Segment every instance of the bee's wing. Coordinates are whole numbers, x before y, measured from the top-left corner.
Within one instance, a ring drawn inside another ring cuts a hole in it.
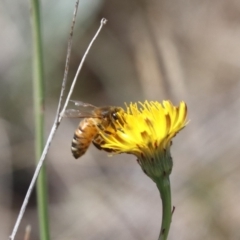
[[[64,113],[63,117],[76,118],[92,118],[96,117],[93,113],[83,112],[79,110],[73,109],[67,109]]]
[[[72,102],[77,106],[88,107],[96,108],[97,107],[93,105],[88,103],[85,103],[81,101],[69,100]]]

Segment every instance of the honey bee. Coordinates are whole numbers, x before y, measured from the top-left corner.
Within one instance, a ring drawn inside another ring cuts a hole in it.
[[[83,118],[75,132],[73,138],[71,148],[72,153],[75,159],[79,158],[84,155],[87,150],[92,142],[97,148],[101,150],[101,145],[104,141],[99,134],[99,130],[105,131],[108,134],[113,134],[113,132],[117,130],[114,124],[115,120],[120,122],[123,120],[117,114],[125,111],[120,107],[109,106],[105,107],[97,107],[88,103],[77,101],[72,101],[78,106],[90,108],[92,110],[88,113],[83,111],[72,109],[66,110],[64,116],[66,117]],[[108,149],[103,149],[106,150]]]

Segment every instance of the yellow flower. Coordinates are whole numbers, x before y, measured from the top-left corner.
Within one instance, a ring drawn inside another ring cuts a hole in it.
[[[186,126],[187,122],[186,118],[187,114],[187,106],[183,101],[176,107],[169,101],[163,101],[162,103],[151,101],[146,101],[143,103],[131,103],[127,108],[126,113],[124,111],[117,113],[117,120],[113,123],[115,130],[113,131],[112,126],[105,131],[101,131],[100,134],[103,139],[101,148],[116,153],[127,153],[136,155],[139,163],[146,174],[152,178],[156,175],[163,174],[170,174],[172,169],[172,162],[170,152],[171,140],[178,132]],[[163,158],[168,158],[168,164],[164,163]]]
[[[142,103],[132,103],[127,107],[127,111],[118,115],[119,121],[115,122],[116,133],[107,134],[106,132],[102,132],[102,136],[106,143],[100,147],[111,149],[117,153],[130,153],[135,155],[140,158],[144,155],[151,155],[156,151],[165,151],[171,144],[171,140],[186,124],[186,120],[187,108],[185,102],[180,102],[178,107],[173,106],[170,101],[163,101],[163,103],[146,101]]]

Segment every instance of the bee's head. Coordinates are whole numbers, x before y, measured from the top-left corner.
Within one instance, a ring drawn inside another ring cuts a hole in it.
[[[119,107],[114,107],[112,112],[111,115],[112,122],[117,122],[121,124],[122,125],[123,125],[125,121],[124,119],[124,115],[125,111],[124,112],[123,108]]]
[[[114,107],[111,112],[111,116],[114,121],[115,119],[115,121],[119,119],[119,114],[122,114],[120,113],[125,111],[121,108],[119,107]]]

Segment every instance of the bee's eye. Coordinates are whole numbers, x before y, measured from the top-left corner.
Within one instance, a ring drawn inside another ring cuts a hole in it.
[[[112,116],[114,120],[118,120],[118,117],[116,112],[115,111],[112,115]]]

